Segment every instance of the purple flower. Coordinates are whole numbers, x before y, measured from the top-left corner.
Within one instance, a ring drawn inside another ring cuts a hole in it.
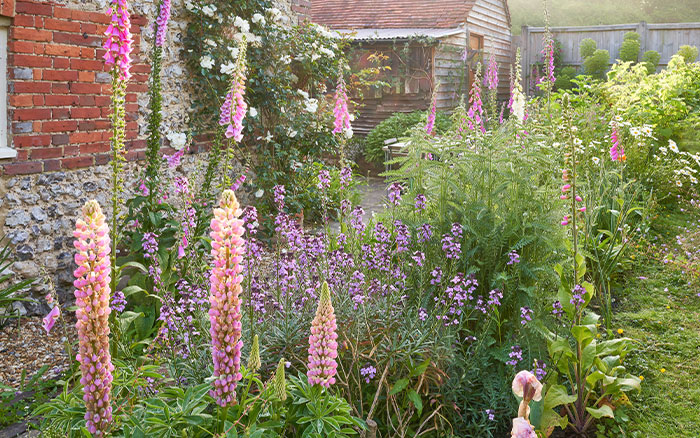
[[[127,302],[124,293],[120,290],[114,293],[112,297],[111,303],[111,307],[115,312],[119,313],[123,312],[126,306]]]
[[[426,199],[425,195],[421,194],[417,194],[415,198],[415,207],[416,211],[423,211],[425,208]]]
[[[536,377],[539,381],[542,381],[545,377],[547,373],[546,368],[546,364],[543,360],[535,359],[533,363],[533,367],[535,368],[531,371]]]
[[[419,308],[418,316],[421,321],[425,321],[427,319],[428,315],[426,309],[423,308]]]
[[[348,167],[343,167],[340,172],[340,185],[341,189],[345,189],[349,187],[349,186],[352,181],[352,170]]]
[[[43,319],[43,326],[48,336],[50,332],[61,312],[59,306],[55,305],[52,309]]]
[[[495,421],[495,411],[491,409],[486,409],[485,412],[487,414],[489,421]]]
[[[572,291],[572,297],[570,303],[575,306],[577,310],[585,303],[585,298],[586,290],[580,285],[576,285]]]
[[[422,267],[424,263],[425,259],[425,255],[424,253],[419,251],[415,251],[412,256],[412,259],[416,262],[419,267]]]
[[[425,223],[420,226],[418,235],[418,239],[419,243],[423,243],[429,240],[432,236],[432,226],[426,223]]]
[[[168,155],[164,157],[166,161],[169,168],[173,169],[180,165],[185,152],[185,149],[180,149],[182,150],[177,151],[171,155]]]
[[[398,183],[394,183],[390,185],[388,197],[390,202],[395,206],[396,206],[400,203],[401,197],[402,186]]]
[[[488,303],[487,303],[489,307],[494,308],[501,305],[501,301],[500,301],[503,297],[503,292],[499,289],[494,289],[489,292],[489,299]]]
[[[461,242],[463,230],[461,224],[454,223],[451,229],[451,233],[443,235],[442,242],[442,248],[445,253],[447,259],[459,259],[461,252]]]
[[[277,206],[278,210],[281,211],[283,210],[285,204],[284,202],[286,191],[285,192],[285,187],[281,185],[277,185],[273,187],[274,201]]]
[[[489,57],[489,62],[486,74],[484,79],[484,83],[489,90],[497,90],[499,82],[498,71],[498,64],[494,52],[492,51]]]
[[[514,367],[521,361],[522,361],[522,353],[523,353],[521,348],[519,345],[515,345],[511,347],[511,351],[509,354],[510,360],[505,363],[508,365],[510,365]]]
[[[364,377],[366,383],[369,383],[371,379],[375,377],[377,371],[375,367],[370,365],[368,365],[365,367],[360,369],[360,373],[362,377]]]
[[[555,317],[559,318],[564,315],[563,314],[563,308],[561,302],[557,300],[552,305],[553,308],[552,313]]]
[[[171,7],[171,0],[162,0],[160,7],[159,15],[156,21],[157,25],[157,29],[156,36],[155,40],[156,46],[161,47],[164,45],[167,29],[168,21],[170,17]]]
[[[318,177],[319,183],[318,181],[317,187],[321,190],[325,190],[329,188],[330,184],[330,174],[328,170],[324,169],[319,171]]]
[[[521,307],[520,311],[521,317],[521,324],[524,326],[530,321],[532,320],[533,310],[526,306],[522,307]]]
[[[152,258],[158,250],[158,244],[157,240],[158,236],[152,232],[148,232],[143,235],[142,242],[142,247],[145,252],[144,257],[147,258]]]
[[[520,262],[520,257],[518,253],[514,250],[508,254],[510,259],[507,265],[511,265],[516,264]]]
[[[410,243],[410,235],[408,227],[399,220],[396,220],[394,223],[396,234],[396,241],[397,247],[396,249],[397,253],[408,251],[408,247]]]

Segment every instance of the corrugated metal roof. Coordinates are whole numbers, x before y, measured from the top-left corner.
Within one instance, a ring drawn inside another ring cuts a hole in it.
[[[343,35],[349,35],[351,40],[362,41],[384,41],[400,39],[406,39],[418,37],[430,37],[438,39],[458,34],[466,30],[462,27],[449,29],[425,28],[408,28],[386,29],[359,29],[353,30],[335,29],[336,32]]]

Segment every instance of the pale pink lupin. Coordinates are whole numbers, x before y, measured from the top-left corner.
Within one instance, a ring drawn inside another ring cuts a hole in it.
[[[103,57],[107,65],[116,65],[118,69],[119,79],[124,80],[128,80],[131,76],[130,70],[131,66],[131,60],[130,55],[133,49],[132,46],[133,42],[131,32],[131,26],[127,0],[111,0],[109,9],[107,13],[110,17],[110,23],[105,33],[106,39],[102,47],[107,51]]]
[[[79,353],[76,357],[79,363],[82,376],[80,382],[83,387],[86,410],[85,418],[88,431],[95,437],[105,436],[112,421],[111,392],[113,367],[109,348],[110,282],[111,267],[109,258],[110,252],[109,230],[103,213],[98,203],[93,200],[86,203],[82,210],[82,217],[77,220],[74,233],[76,253],[75,262],[78,267],[74,272],[75,279],[74,284],[75,288],[77,328],[79,344]]]
[[[235,404],[235,389],[242,376],[240,372],[241,348],[241,301],[242,261],[245,249],[245,244],[243,239],[244,225],[239,204],[233,191],[225,190],[221,196],[220,208],[214,209],[211,227],[212,251],[213,265],[210,276],[210,306],[209,314],[211,325],[210,329],[215,379],[210,393],[219,406],[226,407]]]
[[[317,384],[327,388],[334,384],[337,366],[336,357],[337,359],[337,327],[334,309],[331,302],[331,298],[328,284],[324,282],[321,289],[320,300],[315,317],[312,322],[311,331],[309,338],[308,363],[308,368],[307,375],[309,384],[313,385]]]

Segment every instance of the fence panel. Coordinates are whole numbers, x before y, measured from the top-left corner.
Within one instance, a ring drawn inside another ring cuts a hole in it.
[[[598,49],[608,50],[612,62],[618,59],[623,37],[626,32],[635,31],[640,34],[640,60],[643,53],[648,50],[656,50],[661,56],[659,67],[665,67],[681,45],[691,45],[700,46],[700,23],[674,23],[652,24],[642,22],[635,24],[604,25],[575,27],[553,27],[551,30],[555,38],[562,43],[562,64],[582,67],[583,61],[579,52],[580,42],[586,38],[590,38],[597,42]],[[543,41],[545,29],[541,27],[535,27],[523,26],[521,36],[513,38],[514,46],[520,47],[522,55],[522,64],[525,89],[530,90],[534,89],[533,66],[542,62]]]

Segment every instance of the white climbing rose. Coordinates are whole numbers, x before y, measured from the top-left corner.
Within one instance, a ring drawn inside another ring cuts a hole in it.
[[[214,65],[214,60],[208,55],[206,55],[201,58],[200,62],[200,66],[205,69],[210,70]]]
[[[247,20],[237,16],[234,20],[234,26],[238,28],[244,33],[248,33],[250,30],[250,26]]]
[[[257,109],[253,107],[250,107],[249,109],[249,113],[250,117],[256,117],[258,113]]]
[[[223,74],[227,74],[227,75],[235,73],[236,65],[234,62],[230,62],[226,64],[222,64],[220,68],[220,72]]]
[[[255,13],[252,18],[252,22],[256,24],[260,24],[264,25],[266,22],[264,16],[258,13]]]
[[[187,142],[187,136],[185,133],[169,132],[166,136],[169,141],[172,148],[176,150],[180,150],[184,148]]]
[[[217,9],[215,5],[207,5],[202,8],[202,12],[206,15],[210,17],[213,17],[215,12],[217,11]]]

